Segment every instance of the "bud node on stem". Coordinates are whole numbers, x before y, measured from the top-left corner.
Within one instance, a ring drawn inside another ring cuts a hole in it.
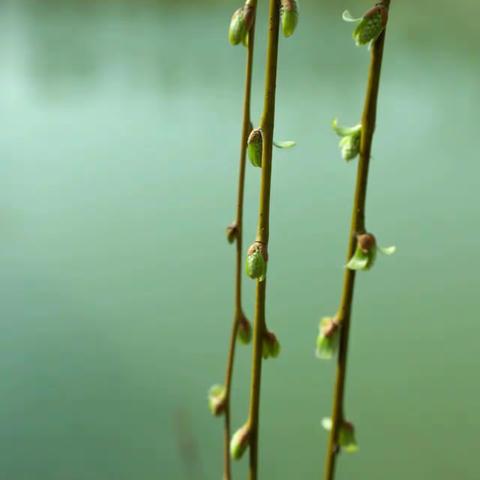
[[[237,430],[232,437],[230,444],[230,452],[231,456],[235,461],[241,458],[249,445],[250,441],[250,427],[249,423],[247,423]]]
[[[232,244],[238,237],[239,233],[239,229],[237,224],[235,223],[231,223],[233,224],[228,225],[226,229],[226,236],[228,243]]]
[[[262,167],[262,160],[263,138],[263,133],[261,128],[256,128],[251,131],[248,138],[247,143],[247,151],[249,160],[252,165],[256,167]]]

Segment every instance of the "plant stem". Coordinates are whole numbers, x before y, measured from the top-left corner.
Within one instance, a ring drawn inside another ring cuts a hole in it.
[[[239,322],[243,317],[242,300],[242,282],[243,216],[244,194],[246,159],[247,140],[251,130],[250,112],[254,45],[255,23],[255,14],[249,34],[247,50],[244,100],[239,167],[236,218],[234,223],[236,230],[236,257],[234,315],[228,350],[225,384],[225,390],[226,394],[224,416],[224,480],[231,480],[231,462],[229,449],[231,428],[231,419],[230,412],[233,369]]]
[[[373,136],[375,128],[377,102],[385,36],[385,29],[372,46],[368,82],[365,103],[361,122],[362,127],[360,153],[350,233],[347,257],[347,263],[355,252],[357,234],[365,232],[365,207],[369,166]],[[339,452],[337,440],[341,423],[346,420],[344,412],[344,393],[347,364],[348,345],[352,304],[356,273],[346,267],[344,277],[343,289],[338,316],[338,322],[341,327],[340,332],[339,352],[337,360],[336,379],[333,402],[332,425],[327,452],[324,480],[334,480],[336,459]],[[390,1],[388,0],[382,3],[388,8]]]
[[[260,126],[263,138],[262,163],[259,214],[256,241],[261,242],[267,250],[268,246],[269,236],[269,219],[273,139],[278,48],[280,5],[279,0],[270,0],[269,7],[269,23],[265,89],[264,108]],[[258,446],[259,424],[260,393],[262,360],[262,344],[265,331],[265,313],[266,279],[257,282],[253,343],[253,353],[249,415],[250,437],[249,452],[250,456],[249,471],[249,480],[256,480],[258,476]]]

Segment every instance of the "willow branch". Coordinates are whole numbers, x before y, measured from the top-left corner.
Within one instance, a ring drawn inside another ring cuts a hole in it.
[[[279,0],[270,0],[269,7],[269,24],[264,104],[264,108],[260,126],[263,135],[262,162],[259,214],[256,241],[262,243],[267,250],[269,238],[269,223],[272,157],[275,104],[280,9]],[[266,278],[257,281],[256,290],[256,298],[253,341],[253,354],[250,399],[249,421],[250,433],[249,453],[250,457],[249,468],[249,480],[256,480],[258,476],[258,445],[259,423],[260,392],[262,363],[262,344],[263,336],[266,330],[265,325]]]
[[[235,352],[239,323],[244,317],[242,306],[242,265],[243,231],[243,215],[247,141],[251,128],[250,110],[254,46],[255,16],[249,32],[246,63],[245,86],[242,127],[240,150],[236,218],[234,223],[236,247],[235,284],[234,315],[229,344],[229,348],[227,360],[225,383],[224,437],[224,480],[231,480],[231,461],[229,448],[231,428],[231,417],[230,413],[233,370]]]
[[[378,93],[385,37],[385,29],[372,46],[366,97],[361,123],[362,127],[360,151],[349,241],[347,257],[347,262],[353,255],[356,248],[357,234],[365,232],[365,208],[369,167],[373,136],[375,128]],[[348,347],[352,304],[354,291],[356,272],[346,267],[344,277],[343,289],[338,316],[338,323],[340,327],[340,338],[336,372],[336,379],[333,403],[332,424],[327,452],[324,480],[334,480],[336,459],[339,452],[338,443],[338,436],[341,423],[346,420],[344,412],[344,393],[346,376]],[[385,6],[389,6],[390,0],[383,2]]]

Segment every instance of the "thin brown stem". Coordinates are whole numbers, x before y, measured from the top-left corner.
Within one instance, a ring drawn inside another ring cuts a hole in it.
[[[280,0],[270,0],[269,7],[269,22],[265,90],[264,108],[260,126],[263,136],[262,167],[258,224],[256,240],[268,248],[269,234],[269,220],[273,139],[278,48],[280,9]],[[257,282],[254,326],[253,351],[249,416],[250,438],[250,446],[249,479],[254,480],[258,479],[258,446],[259,424],[260,390],[262,366],[262,344],[265,331],[265,313],[266,279]]]
[[[361,142],[353,209],[347,256],[347,261],[353,256],[356,246],[356,235],[365,231],[365,208],[369,167],[373,136],[375,128],[377,103],[384,45],[385,37],[385,29],[372,46],[366,97],[361,123],[362,127]],[[332,424],[327,452],[324,480],[334,480],[336,460],[339,450],[338,443],[338,436],[341,423],[346,420],[344,410],[344,395],[347,365],[348,346],[352,305],[356,275],[354,270],[346,268],[344,276],[343,290],[338,315],[338,321],[341,327],[339,349],[337,361],[336,378],[333,403]],[[390,1],[383,1],[384,5],[388,8]]]
[[[236,216],[234,224],[236,231],[236,246],[235,284],[234,315],[228,350],[225,383],[224,437],[224,480],[231,480],[231,462],[229,449],[231,430],[231,417],[230,413],[233,369],[239,322],[243,319],[242,298],[242,276],[243,220],[244,190],[245,180],[246,158],[247,141],[251,128],[250,114],[253,64],[255,27],[255,15],[250,29],[247,50],[244,101],[240,152]]]

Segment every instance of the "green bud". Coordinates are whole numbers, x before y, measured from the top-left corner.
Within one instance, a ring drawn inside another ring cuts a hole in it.
[[[232,222],[226,229],[226,236],[228,243],[232,244],[236,239],[238,234],[238,228],[236,224]]]
[[[296,28],[298,21],[298,3],[294,0],[281,0],[281,5],[280,10],[282,31],[285,37],[290,37],[294,32]]]
[[[248,423],[247,423],[235,432],[231,439],[230,444],[230,454],[233,460],[237,460],[241,458],[249,445],[250,437],[250,428]]]
[[[351,127],[342,127],[338,125],[337,119],[334,119],[332,123],[332,127],[337,134],[341,137],[339,144],[343,158],[347,161],[354,159],[358,155],[360,151],[361,135],[361,124]]]
[[[348,22],[359,22],[352,35],[353,38],[358,46],[364,45],[373,42],[378,38],[385,28],[388,18],[388,9],[382,4],[377,4],[363,15],[361,18],[353,18],[347,10],[343,14],[343,19]]]
[[[253,279],[258,279],[259,281],[263,281],[265,277],[267,266],[268,256],[265,245],[260,242],[256,241],[249,248],[247,253],[247,257],[246,270],[248,276]]]
[[[355,436],[355,431],[354,427],[352,423],[345,420],[340,423],[338,434],[338,444],[342,449],[348,453],[352,453],[357,452],[359,448]],[[322,425],[325,430],[330,431],[332,430],[333,424],[331,418],[327,417],[322,420]]]
[[[336,352],[338,347],[339,341],[340,326],[337,317],[323,317],[320,322],[319,327],[319,332],[316,344],[316,356],[320,359],[332,359]]]
[[[236,10],[232,16],[229,28],[228,36],[229,40],[232,45],[237,45],[241,43],[247,44],[248,40],[247,37],[253,22],[255,10],[254,7],[248,3]]]
[[[209,409],[214,416],[220,416],[224,412],[226,404],[226,391],[224,386],[218,384],[213,386],[209,389],[208,398]]]
[[[357,452],[359,448],[355,436],[355,430],[353,424],[347,421],[344,421],[341,426],[340,431],[339,429],[338,443],[341,448],[348,453],[353,453]]]
[[[243,39],[246,33],[246,23],[245,23],[243,7],[237,9],[232,16],[230,24],[229,29],[228,35],[229,41],[232,45],[238,45]]]
[[[357,245],[354,254],[347,264],[347,268],[351,270],[367,270],[371,269],[375,262],[378,250],[385,255],[391,255],[396,252],[396,247],[393,246],[389,247],[378,247],[374,236],[369,233],[364,233],[357,235]]]
[[[238,327],[237,334],[238,338],[241,343],[246,345],[250,343],[252,336],[252,328],[249,322],[243,312],[238,320]]]
[[[281,348],[280,344],[276,336],[273,332],[267,331],[263,334],[262,347],[262,355],[264,359],[272,358],[276,358],[279,356]]]
[[[257,167],[261,167],[262,163],[262,153],[263,137],[262,130],[259,128],[252,130],[248,138],[247,143],[247,151],[250,162],[253,166]]]

